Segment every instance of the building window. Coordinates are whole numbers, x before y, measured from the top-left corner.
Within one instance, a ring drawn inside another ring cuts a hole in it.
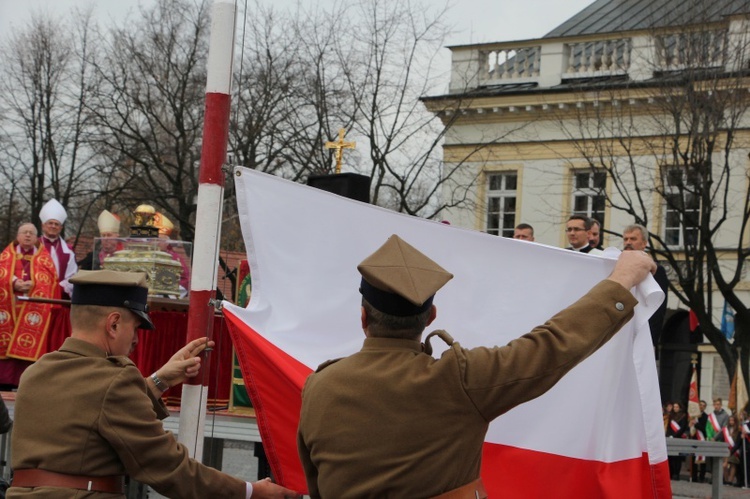
[[[700,212],[700,199],[696,192],[691,188],[684,168],[678,167],[665,168],[664,181],[664,199],[665,203],[664,216],[664,239],[667,246],[682,247],[695,245],[697,240]]]
[[[512,238],[515,225],[516,212],[517,178],[517,172],[505,172],[503,173],[488,174],[487,216],[486,231],[491,234],[499,235]]]
[[[574,183],[572,195],[572,200],[573,214],[578,215],[583,215],[598,220],[601,226],[604,227],[605,203],[606,172],[594,171],[574,171]]]

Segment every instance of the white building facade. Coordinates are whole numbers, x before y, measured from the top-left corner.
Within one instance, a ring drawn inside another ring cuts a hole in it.
[[[637,221],[648,227],[653,248],[664,250],[682,260],[689,259],[702,222],[702,206],[711,206],[716,231],[711,236],[712,245],[721,249],[719,263],[729,275],[742,274],[734,290],[746,305],[750,297],[750,282],[736,250],[750,247],[747,224],[750,179],[750,6],[735,1],[717,0],[710,12],[669,0],[646,2],[599,0],[541,39],[451,47],[452,65],[450,89],[447,95],[424,97],[425,106],[441,118],[447,128],[443,157],[448,169],[458,166],[460,173],[445,184],[444,195],[450,197],[458,189],[469,188],[469,202],[443,215],[453,224],[508,237],[519,222],[533,225],[537,242],[560,247],[568,246],[563,227],[570,214],[583,214],[602,221],[604,246],[620,246],[622,228]],[[722,367],[721,359],[704,345],[697,348],[701,354],[701,399],[728,395],[728,384],[716,370]],[[720,321],[724,300],[706,274],[706,301],[715,321]],[[712,198],[691,188],[691,176],[699,167],[711,170]],[[707,134],[715,150],[709,154],[693,143]],[[670,292],[669,309],[688,309]],[[672,18],[654,16],[661,11],[673,13]],[[719,113],[705,112],[701,106],[713,106]]]

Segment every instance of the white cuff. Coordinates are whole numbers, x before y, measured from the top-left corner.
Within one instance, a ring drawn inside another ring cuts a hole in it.
[[[246,482],[246,499],[250,499],[252,495],[253,491],[253,486],[251,482]]]

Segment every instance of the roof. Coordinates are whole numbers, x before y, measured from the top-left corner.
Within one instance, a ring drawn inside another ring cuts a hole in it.
[[[549,38],[596,34],[686,25],[719,21],[726,16],[750,13],[750,3],[746,0],[597,0],[548,33],[544,38]]]

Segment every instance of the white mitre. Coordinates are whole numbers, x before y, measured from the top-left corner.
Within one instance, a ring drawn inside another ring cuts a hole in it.
[[[50,220],[55,220],[62,224],[64,224],[67,218],[67,214],[65,208],[55,199],[50,199],[42,208],[39,215],[42,223],[45,223]]]
[[[120,221],[119,217],[118,217],[107,210],[103,210],[100,214],[97,221],[98,227],[100,233],[115,233],[119,234],[120,225]]]

